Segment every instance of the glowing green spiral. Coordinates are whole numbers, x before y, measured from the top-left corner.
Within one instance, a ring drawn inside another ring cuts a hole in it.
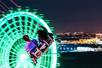
[[[40,24],[45,27],[48,31],[48,32],[52,32],[50,28],[46,22],[39,16],[38,17],[35,13],[37,12],[29,12],[28,9],[24,11],[23,9],[23,11],[19,9],[16,11],[10,10],[10,13],[9,13],[3,17],[1,18],[0,19],[0,68],[56,68],[57,59],[56,42],[53,43],[49,49],[50,50],[46,53],[42,55],[43,56],[38,59],[38,64],[35,66],[32,61],[28,54],[27,53],[24,48],[26,42],[22,39],[22,37],[25,33],[26,34],[30,36],[30,39],[36,38],[37,36],[36,32],[38,28],[39,28],[37,24],[39,23]]]

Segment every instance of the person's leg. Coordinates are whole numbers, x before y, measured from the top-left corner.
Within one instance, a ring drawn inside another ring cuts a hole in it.
[[[44,43],[48,46],[49,46],[48,42],[45,40],[43,40]]]
[[[38,48],[36,48],[36,51],[31,53],[37,58],[39,58],[42,54],[41,50]]]
[[[37,63],[37,59],[33,54],[31,50],[30,55],[35,65]]]
[[[38,59],[42,54],[41,50],[38,48],[37,49],[36,55]]]
[[[31,53],[31,57],[32,59],[34,64],[37,64],[37,58],[32,54]]]
[[[48,51],[48,47],[45,48],[41,50],[43,53]]]
[[[48,35],[49,39],[50,39],[49,44],[50,45],[53,43],[51,42],[55,42],[54,41],[52,37]]]
[[[33,57],[32,59],[35,65],[36,63],[37,65],[37,61],[36,58]]]
[[[45,48],[47,46],[45,45],[47,44],[43,43],[39,46],[41,46],[40,49],[41,50]]]

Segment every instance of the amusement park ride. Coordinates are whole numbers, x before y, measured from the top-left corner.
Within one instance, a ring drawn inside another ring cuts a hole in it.
[[[56,43],[55,39],[54,30],[52,26],[50,27],[51,24],[50,24],[49,20],[44,20],[42,14],[38,14],[36,11],[36,9],[34,12],[30,11],[30,9],[29,8],[23,9],[21,7],[17,7],[17,8],[18,9],[13,9],[11,8],[6,12],[1,13],[0,16],[0,48],[0,68],[56,68],[57,62],[57,50]],[[2,8],[6,8],[7,5],[2,2],[0,0],[0,3],[2,3]],[[9,0],[15,5],[18,6],[17,5],[13,0]],[[33,60],[33,64],[32,62]]]
[[[29,39],[28,35],[24,35],[23,38],[27,43],[25,48],[28,53],[32,59],[35,65],[37,64],[37,61],[36,61],[42,54],[43,53],[47,52],[47,51],[49,47],[52,43],[54,40],[53,41],[53,37],[52,33],[48,33],[46,29],[47,28],[45,28],[41,26],[44,30],[40,30],[40,29],[37,31],[38,35],[38,40],[35,39],[31,40]],[[38,41],[39,41],[39,42],[38,43]]]

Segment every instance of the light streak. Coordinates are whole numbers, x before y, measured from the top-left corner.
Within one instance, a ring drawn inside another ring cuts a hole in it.
[[[22,7],[20,6],[13,0],[9,0],[17,7]]]
[[[9,8],[4,2],[0,1],[0,2],[5,8],[9,9]]]

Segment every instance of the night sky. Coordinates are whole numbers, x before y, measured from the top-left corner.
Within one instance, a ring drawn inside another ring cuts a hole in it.
[[[52,23],[55,28],[56,32],[78,32],[82,31],[87,32],[102,32],[102,1],[100,0],[15,0],[17,3],[23,7],[27,6],[31,8],[32,9],[38,9],[39,12],[44,14],[47,19],[48,17],[49,21],[50,19]],[[2,0],[6,2],[4,3],[7,3],[8,6],[11,7],[11,6],[14,7],[14,5],[13,5],[7,0]]]

